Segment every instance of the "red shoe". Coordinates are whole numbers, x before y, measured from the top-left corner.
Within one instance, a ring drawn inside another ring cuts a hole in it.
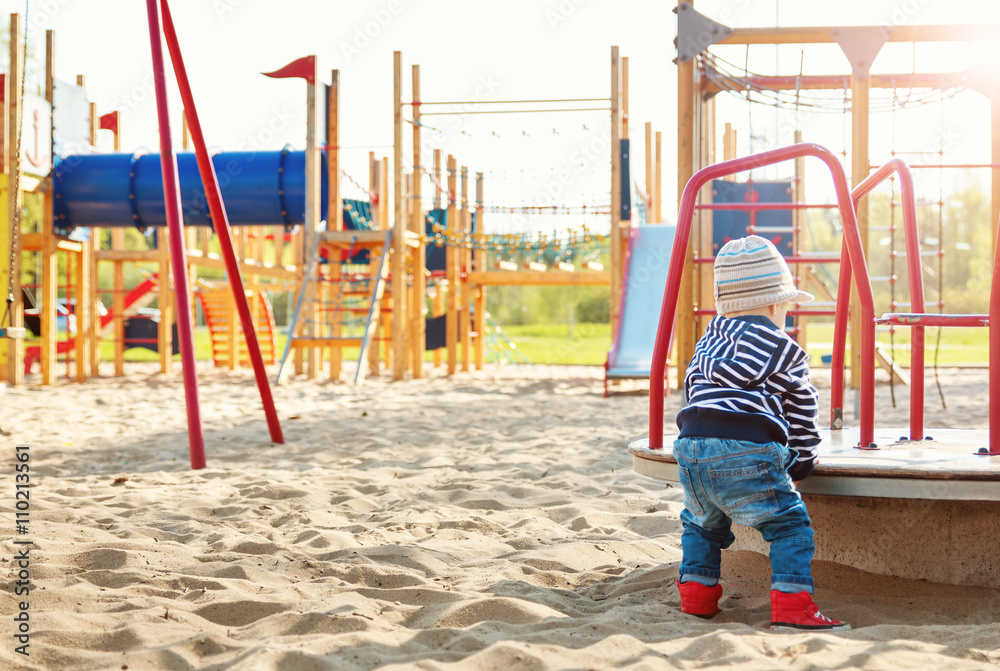
[[[718,602],[723,594],[722,586],[718,584],[711,587],[692,581],[683,583],[676,581],[681,600],[681,609],[683,613],[694,615],[704,619],[708,619],[719,613]]]
[[[820,613],[818,607],[813,601],[811,595],[805,591],[794,593],[786,593],[772,589],[771,594],[771,629],[779,631],[809,631],[850,630],[850,625],[841,622],[827,617]]]

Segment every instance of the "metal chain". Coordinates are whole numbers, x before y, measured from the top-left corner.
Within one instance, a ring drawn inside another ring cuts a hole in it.
[[[14,171],[13,188],[9,190],[9,196],[16,203],[20,193],[20,162],[24,112],[23,107],[25,88],[25,76],[24,69],[27,53],[27,34],[30,0],[25,0],[25,19],[23,29],[23,38],[19,112],[17,122],[17,135],[15,159],[18,165],[18,169]],[[11,310],[14,300],[15,267],[18,251],[19,232],[21,221],[21,208],[14,208],[11,235],[8,282],[6,302],[3,320],[9,324],[13,317]]]

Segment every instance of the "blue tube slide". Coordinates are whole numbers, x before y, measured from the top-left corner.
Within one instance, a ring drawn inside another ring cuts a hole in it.
[[[115,154],[72,155],[64,158],[54,167],[54,226],[57,232],[64,235],[75,228],[136,226],[139,230],[166,225],[160,158],[158,154]],[[304,223],[305,197],[305,151],[281,151],[259,152],[221,152],[212,156],[230,223],[235,226],[258,225],[283,225],[289,228]],[[188,226],[212,226],[211,220],[194,153],[177,154],[184,224]],[[321,183],[321,218],[326,219],[327,199],[327,163],[323,153]]]

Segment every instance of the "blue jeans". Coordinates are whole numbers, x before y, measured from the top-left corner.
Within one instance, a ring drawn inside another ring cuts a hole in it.
[[[757,529],[770,545],[770,559],[772,570],[771,589],[787,592],[814,591],[810,568],[814,550],[814,535],[805,505],[785,469],[793,461],[789,448],[779,443],[762,443],[706,437],[677,438],[673,447],[685,496],[681,520],[683,525],[681,577],[714,586],[721,576],[721,550],[729,547],[735,539],[731,529],[732,521]]]

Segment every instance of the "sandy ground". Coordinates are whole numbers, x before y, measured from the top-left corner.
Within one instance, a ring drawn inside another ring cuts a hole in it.
[[[0,389],[1,464],[0,668],[113,669],[644,669],[724,667],[734,669],[994,669],[1000,662],[1000,592],[874,576],[843,565],[816,563],[817,601],[827,614],[853,623],[849,633],[784,635],[768,632],[768,562],[752,552],[726,554],[724,612],[710,622],[682,615],[674,582],[680,558],[681,491],[633,472],[625,444],[647,432],[646,383],[628,382],[610,399],[602,398],[599,367],[509,367],[401,383],[375,378],[362,387],[295,379],[274,391],[287,443],[271,444],[251,373],[200,369],[200,390],[209,468],[190,471],[181,377],[156,376],[154,368],[132,365],[126,378]],[[929,380],[928,426],[986,426],[986,371],[950,371],[941,374],[948,409],[944,411]],[[15,534],[14,444],[30,444],[30,520],[26,534]],[[30,594],[17,597],[16,540],[30,540]],[[16,653],[16,616],[20,601],[29,602],[29,658]],[[892,410],[887,386],[879,387],[879,423],[904,424],[905,403]],[[984,521],[984,533],[997,534],[996,521]],[[678,410],[676,395],[668,400],[669,415]],[[819,370],[816,382],[828,387],[828,376]]]

